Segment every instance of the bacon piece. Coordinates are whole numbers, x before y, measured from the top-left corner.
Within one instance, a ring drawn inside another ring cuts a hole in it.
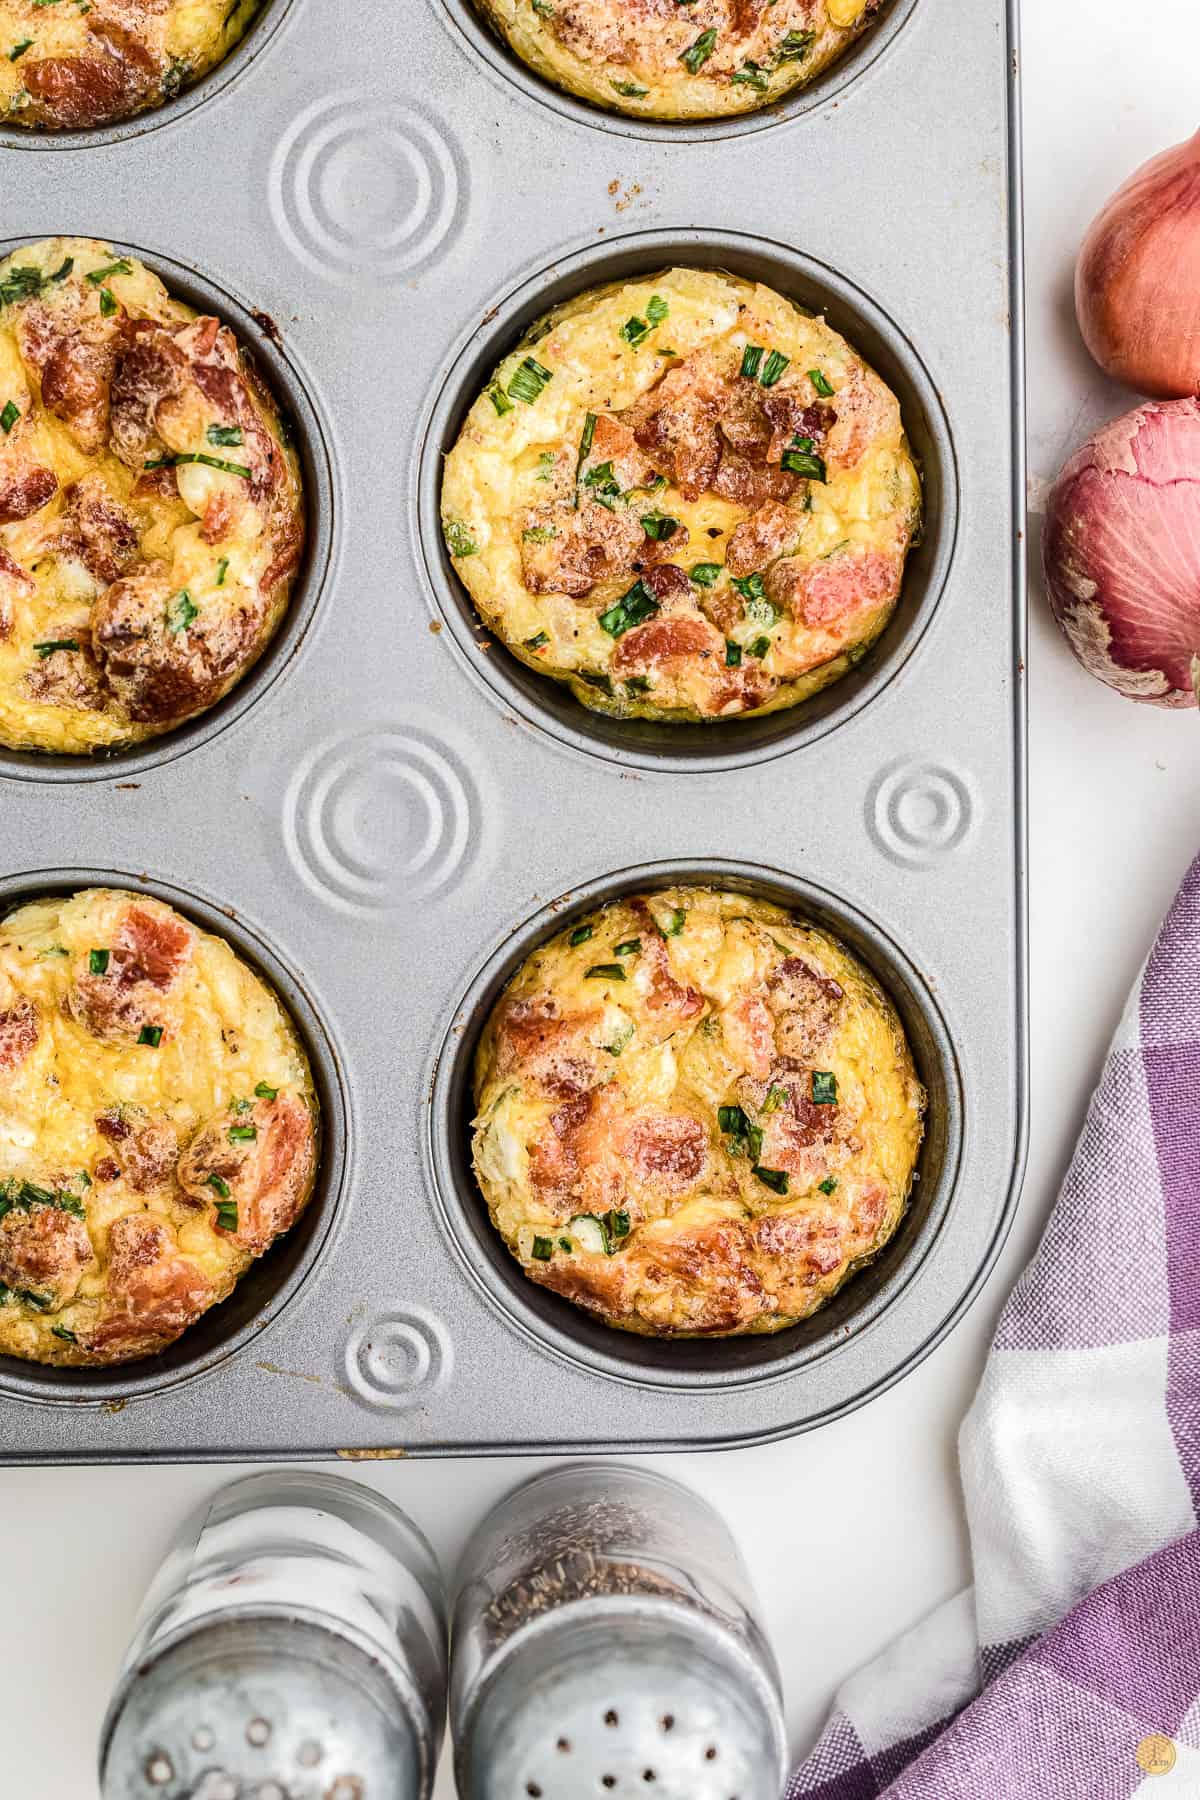
[[[773,4],[773,0],[731,0],[730,17],[730,31],[734,37],[751,37],[757,29],[768,6]]]
[[[623,491],[650,485],[656,472],[640,448],[633,430],[625,418],[612,414],[598,414],[596,420],[591,450],[581,475],[606,463],[612,463],[614,477]]]
[[[23,472],[0,479],[0,525],[22,521],[42,509],[58,490],[58,477],[51,469],[40,466],[35,466]]]
[[[747,1232],[741,1223],[722,1221],[648,1239],[634,1247],[639,1278],[638,1311],[661,1335],[692,1334],[704,1335],[737,1331],[779,1308],[747,1255]]]
[[[178,1142],[174,1130],[167,1120],[151,1118],[132,1109],[122,1112],[112,1109],[95,1117],[96,1130],[117,1148],[115,1158],[120,1173],[129,1187],[139,1194],[163,1186],[173,1172],[179,1153]]]
[[[103,711],[105,703],[99,671],[92,655],[87,629],[73,628],[77,650],[60,649],[43,656],[24,675],[22,685],[27,695],[36,702],[84,711]]]
[[[111,1363],[127,1361],[155,1353],[172,1343],[211,1305],[217,1294],[199,1267],[182,1253],[170,1224],[147,1212],[121,1217],[110,1228],[108,1248],[107,1300],[98,1323],[86,1334],[85,1346],[97,1359]]]
[[[774,1019],[763,998],[757,994],[744,994],[721,1014],[721,1020],[724,1043],[730,1054],[748,1073],[757,1078],[766,1079],[775,1056]]]
[[[593,1095],[589,1093],[577,1097],[557,1108],[529,1147],[529,1172],[531,1188],[544,1203],[553,1203],[565,1218],[575,1208],[568,1200],[577,1188],[581,1166],[576,1138],[592,1111]]]
[[[35,584],[32,578],[0,543],[0,641],[7,639],[11,634],[15,620],[17,603],[34,590]]]
[[[778,1265],[779,1286],[809,1288],[838,1269],[850,1252],[849,1233],[843,1221],[829,1214],[791,1211],[765,1213],[756,1219],[750,1229],[754,1247]],[[787,1310],[801,1310],[794,1305]]]
[[[311,1112],[299,1098],[281,1093],[273,1100],[259,1099],[248,1112],[230,1108],[200,1127],[178,1162],[178,1178],[183,1192],[195,1206],[211,1206],[225,1195],[216,1192],[210,1178],[215,1175],[229,1190],[228,1199],[237,1209],[237,1226],[229,1231],[218,1223],[217,1228],[255,1256],[261,1254],[278,1235],[291,1227],[308,1198],[315,1161],[315,1134]],[[253,1129],[256,1137],[231,1139],[230,1131]]]
[[[92,974],[89,967],[77,973],[67,997],[71,1015],[93,1035],[109,1042],[138,1036],[146,1026],[165,1028],[169,1022],[162,1003],[190,962],[195,944],[195,931],[171,912],[134,904],[124,914],[104,975]]]
[[[704,1173],[708,1159],[707,1134],[701,1121],[689,1115],[652,1112],[635,1117],[622,1133],[623,1147],[635,1178],[659,1196],[678,1196],[692,1188]]]
[[[768,979],[768,1003],[776,1017],[775,1040],[782,1055],[805,1062],[818,1054],[833,1036],[844,1001],[844,991],[838,982],[815,969],[800,956],[788,956]]]
[[[656,386],[622,415],[657,468],[668,473],[685,499],[695,501],[711,486],[720,462],[721,448],[717,422],[728,395],[728,386],[710,352],[700,351],[670,369]]]
[[[612,666],[619,674],[653,670],[686,662],[692,659],[724,658],[724,639],[703,619],[673,615],[654,619],[625,633],[618,642],[612,658]]]
[[[275,555],[260,581],[260,592],[269,603],[277,586],[291,578],[299,567],[304,541],[304,531],[300,518],[290,509],[275,518],[272,529]]]
[[[880,609],[899,595],[903,571],[903,553],[855,550],[810,563],[787,557],[772,565],[765,578],[765,589],[772,601],[809,628],[839,632],[856,616]]]
[[[106,483],[98,476],[90,475],[66,489],[64,518],[59,541],[62,548],[79,559],[96,580],[106,585],[116,580],[136,558],[139,540],[136,524],[125,508],[111,498]]]
[[[114,1159],[105,1157],[96,1163],[94,1170],[94,1179],[103,1183],[107,1183],[117,1180],[121,1173],[119,1164]]]
[[[55,1206],[35,1205],[31,1208],[11,1211],[0,1221],[0,1285],[19,1291],[28,1291],[51,1303],[49,1309],[57,1310],[69,1303],[78,1290],[82,1275],[93,1260],[93,1247],[83,1220]]]
[[[836,419],[827,436],[826,455],[831,463],[847,469],[855,467],[875,441],[898,436],[900,426],[898,401],[862,364],[855,364],[846,382],[838,391],[832,403]]]
[[[584,1093],[597,1084],[599,1055],[587,1040],[587,1033],[599,1024],[603,1015],[599,1010],[561,1015],[552,996],[545,995],[532,999],[506,1001],[498,1025],[497,1072],[502,1076],[518,1072],[534,1080],[550,1094],[565,1098]]]
[[[111,385],[110,435],[113,452],[130,467],[140,470],[151,448],[163,449],[156,422],[159,405],[181,392],[187,369],[186,358],[167,329],[156,323],[139,319],[130,328],[130,341],[117,357]]]
[[[8,1007],[0,1010],[0,1080],[12,1075],[34,1050],[40,1035],[40,1017],[36,1004],[27,996],[20,996]]]
[[[104,447],[107,439],[110,413],[110,393],[116,347],[110,342],[92,342],[75,332],[61,338],[41,370],[42,400],[49,411],[67,424],[80,449],[89,455],[97,455]]]
[[[172,630],[168,610],[175,593],[167,564],[154,561],[113,583],[94,604],[92,615],[93,645],[107,684],[133,720],[161,725],[179,721],[213,704],[252,655],[262,624],[261,604],[240,603],[231,608],[205,605],[184,629]]]
[[[734,529],[728,543],[726,557],[727,566],[732,576],[742,578],[764,568],[782,554],[785,548],[794,543],[802,528],[802,521],[796,514],[780,503],[773,501],[763,505]]]
[[[563,593],[575,598],[586,597],[599,582],[628,572],[647,541],[638,516],[625,508],[613,511],[593,502],[585,502],[577,512],[562,502],[532,508],[523,516],[521,549],[523,582],[530,593]],[[544,539],[529,536],[529,532],[555,534]]]
[[[33,58],[26,62],[22,75],[23,85],[33,98],[33,115],[38,122],[62,129],[77,129],[105,123],[121,118],[130,109],[128,75],[119,60],[105,55]]]
[[[759,507],[770,501],[784,502],[794,493],[799,483],[799,478],[781,469],[725,450],[722,454],[721,461],[712,483],[713,492],[739,505]]]
[[[683,569],[672,563],[664,563],[646,570],[641,577],[642,585],[650,591],[660,604],[667,604],[673,600],[690,601],[692,597],[692,585],[689,577]]]

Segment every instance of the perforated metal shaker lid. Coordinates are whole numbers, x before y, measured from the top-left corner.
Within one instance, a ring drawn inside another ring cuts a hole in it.
[[[348,1640],[304,1622],[255,1618],[212,1625],[190,1634],[134,1672],[109,1717],[101,1750],[102,1800],[429,1800],[436,1754],[412,1695],[403,1694],[367,1652]]]
[[[779,1800],[786,1774],[784,1729],[778,1695],[759,1657],[718,1623],[672,1602],[621,1597],[569,1605],[533,1622],[509,1642],[456,1726],[456,1767],[461,1800],[677,1800]]]

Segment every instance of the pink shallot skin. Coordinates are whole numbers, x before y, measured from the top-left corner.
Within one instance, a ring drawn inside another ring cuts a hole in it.
[[[1149,403],[1102,428],[1068,461],[1050,493],[1043,537],[1043,566],[1050,605],[1076,657],[1089,672],[1129,699],[1166,707],[1197,706],[1193,661],[1200,656],[1200,400],[1190,399]]]

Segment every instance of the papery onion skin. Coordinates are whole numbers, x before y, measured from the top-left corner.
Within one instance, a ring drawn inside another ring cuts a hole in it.
[[[1142,393],[1165,399],[1200,394],[1200,135],[1146,162],[1113,196],[1089,230],[1076,270],[1076,310],[1084,340],[1095,359],[1110,376]]]
[[[1049,494],[1043,539],[1043,566],[1050,603],[1076,657],[1088,671],[1129,699],[1166,707],[1196,707],[1192,660],[1200,651],[1200,399],[1147,404],[1100,429],[1067,463]]]

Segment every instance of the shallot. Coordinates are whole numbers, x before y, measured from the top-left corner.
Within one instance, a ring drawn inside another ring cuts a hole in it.
[[[1170,707],[1196,706],[1196,675],[1200,668],[1200,399],[1148,403],[1099,430],[1067,463],[1049,495],[1043,540],[1044,575],[1051,605],[1075,655],[1088,671],[1130,699]]]
[[[1094,223],[1084,243],[1076,270],[1076,309],[1083,337],[1094,357],[1111,376],[1142,393],[1161,398],[1186,397],[1200,392],[1200,135],[1148,161],[1113,196]]]

